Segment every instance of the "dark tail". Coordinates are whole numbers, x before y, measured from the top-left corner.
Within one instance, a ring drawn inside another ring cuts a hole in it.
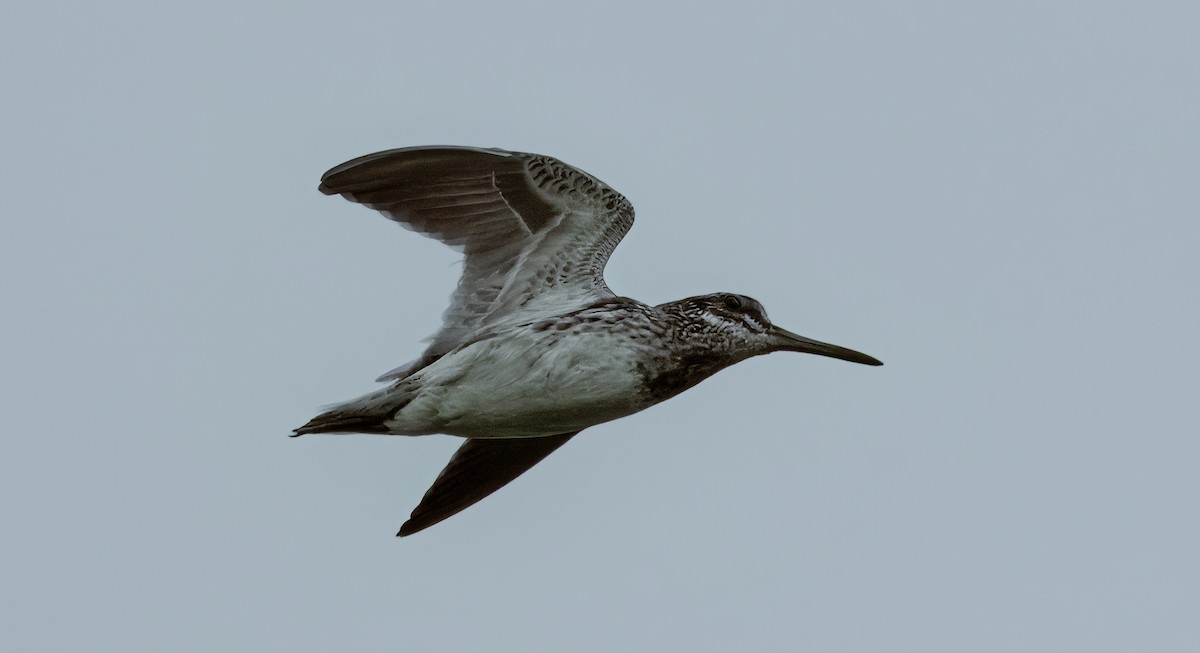
[[[359,412],[350,412],[338,410],[333,410],[317,416],[301,427],[294,430],[293,437],[314,433],[357,433],[388,434],[389,430],[384,423],[393,415],[392,410],[385,413],[366,414]]]

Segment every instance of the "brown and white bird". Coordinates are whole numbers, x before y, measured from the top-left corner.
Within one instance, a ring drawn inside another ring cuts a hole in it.
[[[692,297],[655,306],[613,294],[602,276],[608,257],[633,224],[634,209],[624,197],[593,176],[549,156],[469,147],[417,147],[391,150],[360,157],[333,168],[323,175],[319,189],[380,211],[394,221],[464,252],[464,270],[440,329],[419,358],[378,378],[389,386],[334,407],[295,430],[295,434],[350,432],[413,436],[440,433],[466,438],[397,534],[410,535],[458,513],[516,478],[587,427],[633,414],[688,389],[722,369],[753,356],[779,351],[811,353],[869,365],[883,364],[871,356],[794,334],[772,324],[760,302],[742,295],[722,293]]]

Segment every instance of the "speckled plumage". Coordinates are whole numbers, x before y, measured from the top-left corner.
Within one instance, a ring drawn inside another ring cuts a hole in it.
[[[602,273],[612,251],[633,224],[633,208],[625,198],[594,177],[547,156],[473,148],[433,147],[392,150],[362,157],[333,168],[323,176],[320,190],[375,208],[405,226],[464,251],[464,271],[439,330],[420,357],[379,377],[389,386],[332,408],[309,421],[294,434],[350,432],[402,435],[449,434],[467,438],[398,533],[415,533],[461,511],[515,478],[585,428],[635,413],[684,391],[722,369],[750,357],[782,350],[814,353],[872,365],[881,364],[865,354],[801,337],[772,325],[760,303],[748,297],[722,292],[652,306],[611,293]]]

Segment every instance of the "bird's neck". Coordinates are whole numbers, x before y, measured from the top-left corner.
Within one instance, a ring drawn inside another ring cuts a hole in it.
[[[663,338],[659,341],[663,346],[647,351],[649,355],[641,371],[646,392],[652,403],[661,402],[687,390],[721,370],[743,360],[735,343],[726,341],[725,334],[715,333],[704,324],[698,324],[692,316],[672,310],[670,305],[655,307],[660,313],[659,325],[663,327]]]

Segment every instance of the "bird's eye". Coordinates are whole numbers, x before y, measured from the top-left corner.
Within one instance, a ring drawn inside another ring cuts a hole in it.
[[[736,311],[740,311],[743,307],[743,303],[740,298],[734,295],[726,296],[726,305],[731,309]]]

